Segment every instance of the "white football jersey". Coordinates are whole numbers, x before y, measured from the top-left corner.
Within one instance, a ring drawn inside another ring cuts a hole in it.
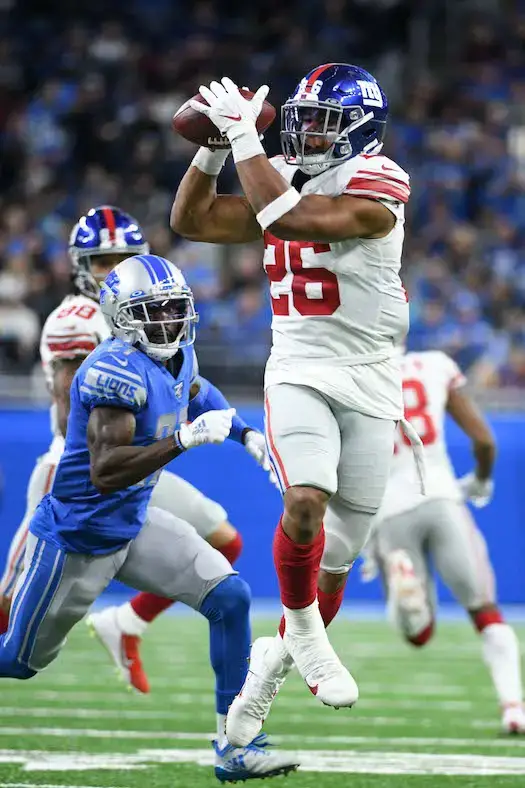
[[[40,354],[47,384],[51,392],[53,380],[52,362],[59,359],[81,358],[87,356],[99,344],[110,335],[107,325],[98,304],[84,295],[68,295],[62,302],[48,317],[43,327],[40,344]],[[51,405],[51,426],[54,437],[60,436],[56,415],[56,407]]]
[[[270,282],[273,313],[273,345],[266,372],[266,386],[281,382],[297,383],[312,386],[355,409],[384,418],[399,418],[402,413],[401,383],[397,358],[393,358],[395,346],[402,344],[408,329],[408,302],[400,277],[401,258],[404,235],[404,207],[410,196],[409,175],[385,156],[361,154],[306,181],[301,190],[301,195],[314,194],[333,196],[347,194],[376,200],[387,206],[396,218],[395,226],[386,237],[378,239],[350,239],[336,244],[280,240],[265,231],[264,266]],[[286,163],[282,157],[276,157],[271,164],[291,183],[297,167]]]
[[[462,497],[447,450],[445,439],[445,419],[450,391],[465,385],[466,379],[455,362],[442,351],[428,351],[416,353],[407,353],[401,360],[405,417],[415,428],[422,441],[426,470],[426,492],[424,497],[419,494],[415,476],[412,448],[399,429],[389,480],[379,515],[380,520],[391,517],[414,508],[430,499],[442,499],[461,501]]]

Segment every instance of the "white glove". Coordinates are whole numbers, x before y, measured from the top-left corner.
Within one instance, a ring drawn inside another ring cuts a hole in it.
[[[364,549],[361,553],[360,578],[362,583],[367,583],[373,581],[378,577],[380,572],[378,563],[373,551]]]
[[[192,108],[208,117],[223,135],[227,136],[231,144],[236,162],[259,154],[264,153],[255,124],[269,90],[267,85],[261,86],[256,92],[251,100],[245,99],[241,94],[236,84],[227,77],[223,77],[220,83],[214,80],[209,87],[200,86],[199,91],[207,104],[192,100],[190,102]]]
[[[174,433],[175,441],[181,445],[183,449],[188,449],[205,444],[220,444],[224,442],[230,433],[232,424],[232,419],[236,412],[235,408],[231,408],[226,410],[212,410],[202,414],[190,424],[181,424],[180,429]]]
[[[481,480],[472,472],[458,479],[458,483],[465,501],[469,501],[477,508],[482,508],[488,505],[492,499],[494,491],[494,483],[492,479]]]
[[[263,434],[255,430],[251,430],[245,434],[244,445],[246,450],[255,461],[261,466],[263,470],[269,473],[270,480],[275,486],[279,487],[278,481],[270,462],[265,439]]]

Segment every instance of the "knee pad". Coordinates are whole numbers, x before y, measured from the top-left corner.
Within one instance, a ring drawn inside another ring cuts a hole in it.
[[[224,620],[230,616],[247,616],[249,611],[251,602],[251,593],[250,588],[246,582],[238,575],[229,575],[207,594],[202,604],[199,612],[209,620],[215,622],[220,620]]]
[[[9,648],[6,648],[0,645],[0,678],[11,678],[21,680],[26,680],[31,678],[37,674],[38,672],[19,662],[15,656],[11,656]]]
[[[324,520],[325,536],[325,547],[321,563],[321,568],[329,573],[338,574],[348,572],[367,541],[376,511],[360,511],[336,494],[330,501]]]

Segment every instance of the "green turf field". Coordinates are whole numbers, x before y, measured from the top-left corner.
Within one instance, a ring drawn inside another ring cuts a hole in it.
[[[433,645],[419,652],[406,647],[385,624],[344,621],[331,627],[332,641],[360,684],[361,699],[353,711],[327,709],[311,696],[296,676],[289,680],[276,701],[265,730],[288,749],[301,750],[303,767],[298,773],[276,779],[276,786],[295,788],[408,788],[525,786],[525,739],[499,737],[499,714],[479,651],[479,641],[466,624],[442,624]],[[2,681],[0,715],[0,788],[99,786],[103,788],[201,788],[218,785],[212,770],[212,751],[209,743],[214,729],[213,682],[208,664],[206,623],[195,617],[164,617],[153,625],[144,644],[144,656],[153,688],[150,696],[139,696],[127,692],[116,680],[107,657],[97,641],[90,639],[83,625],[78,626],[60,657],[45,673],[28,682]],[[257,634],[271,634],[276,622],[257,620],[254,628]],[[518,630],[524,646],[525,628]]]

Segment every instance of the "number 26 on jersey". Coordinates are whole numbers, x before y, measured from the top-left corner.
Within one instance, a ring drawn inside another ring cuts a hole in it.
[[[275,316],[289,316],[292,308],[302,316],[331,316],[341,304],[338,281],[336,275],[325,268],[315,265],[315,256],[330,252],[330,245],[321,243],[298,241],[284,241],[275,237],[266,231],[264,237],[265,244],[264,265],[270,284],[272,309]]]

